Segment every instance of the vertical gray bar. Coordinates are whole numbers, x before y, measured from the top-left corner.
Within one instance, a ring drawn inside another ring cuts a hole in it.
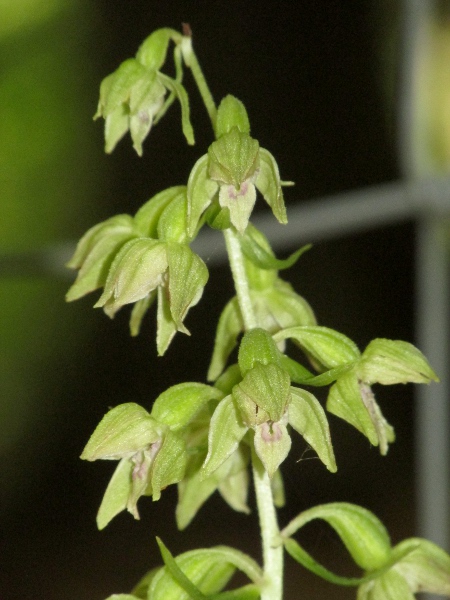
[[[442,218],[431,216],[419,220],[417,234],[417,262],[416,275],[417,279],[416,308],[417,342],[442,381],[438,384],[422,385],[416,388],[416,472],[417,523],[418,534],[436,543],[448,551],[450,550],[450,434],[449,400],[450,396],[449,381],[449,265],[447,244],[448,234],[448,224]],[[427,595],[427,600],[438,597]]]

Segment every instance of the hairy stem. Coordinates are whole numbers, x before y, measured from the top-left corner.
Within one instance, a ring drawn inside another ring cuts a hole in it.
[[[279,530],[270,479],[267,472],[252,448],[252,459],[254,483],[259,517],[262,540],[265,584],[261,591],[261,600],[282,600],[283,594],[283,545],[274,546],[274,541],[279,534]]]
[[[182,52],[185,63],[191,70],[198,89],[211,121],[214,131],[215,131],[217,108],[212,95],[192,46],[192,37],[184,35],[182,40],[181,47]]]
[[[249,292],[249,286],[244,264],[244,260],[240,243],[238,238],[238,234],[233,229],[229,228],[224,231],[224,235],[232,274],[240,309],[246,330],[255,328],[257,324]]]
[[[261,591],[261,600],[282,600],[283,584],[283,546],[274,547],[273,542],[279,533],[277,518],[269,476],[253,448],[252,453],[252,460],[254,481],[261,532],[265,581],[264,587]],[[226,245],[240,309],[246,330],[254,328],[257,324],[249,292],[249,286],[244,264],[244,260],[238,236],[239,235],[231,228],[224,231]]]

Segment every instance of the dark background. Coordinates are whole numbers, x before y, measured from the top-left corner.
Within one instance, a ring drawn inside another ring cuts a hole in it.
[[[95,110],[99,81],[127,57],[132,56],[143,39],[156,28],[191,23],[195,48],[216,100],[231,92],[246,104],[254,136],[276,156],[283,178],[295,180],[296,186],[285,191],[288,208],[295,203],[398,178],[395,136],[395,102],[392,92],[399,50],[395,2],[324,0],[276,3],[266,6],[253,2],[170,2],[103,0],[91,4],[81,3],[77,13],[63,14],[32,35],[35,44],[50,44],[53,55],[69,45],[78,60],[75,70],[62,69],[68,81],[76,79],[79,97],[71,118],[74,132],[73,154],[60,172],[40,171],[42,189],[57,176],[70,178],[70,195],[60,194],[58,212],[70,215],[48,238],[48,243],[77,239],[89,226],[118,212],[133,212],[148,198],[165,187],[185,182],[192,166],[211,141],[211,131],[188,74],[197,146],[188,148],[180,131],[178,106],[151,132],[140,160],[126,138],[111,156],[102,155],[102,125],[89,121]],[[212,498],[185,532],[177,533],[174,520],[176,488],[165,491],[160,502],[140,501],[141,522],[121,513],[102,533],[96,530],[95,515],[114,465],[108,462],[84,463],[77,458],[93,429],[110,406],[132,400],[150,408],[153,399],[168,386],[184,380],[204,380],[218,315],[233,291],[227,268],[213,267],[203,300],[188,316],[191,339],[179,334],[165,357],[156,359],[154,314],[151,310],[138,339],[128,337],[127,308],[112,322],[92,307],[94,296],[66,306],[62,301],[70,281],[9,273],[2,293],[26,295],[29,315],[15,325],[25,341],[8,369],[17,374],[17,386],[26,385],[31,414],[23,413],[23,427],[3,457],[2,526],[5,543],[0,574],[0,599],[101,600],[112,593],[127,592],[150,567],[160,562],[153,536],[160,535],[175,554],[192,548],[217,544],[232,544],[259,557],[256,519],[233,513],[217,495]],[[362,347],[375,336],[413,341],[413,224],[406,224],[316,244],[285,277],[313,305],[320,323],[344,332]],[[384,459],[360,434],[331,415],[330,419],[339,471],[331,476],[318,460],[301,460],[306,445],[298,438],[284,469],[288,507],[280,511],[281,524],[315,503],[339,500],[363,504],[377,514],[389,528],[394,542],[414,534],[412,389],[403,387],[375,390],[386,417],[396,427],[397,441]],[[286,599],[354,598],[356,592],[320,581],[286,558]],[[327,525],[315,525],[301,533],[306,546],[337,573],[355,574],[342,546]],[[14,406],[14,387],[11,383],[4,401]],[[37,225],[27,218],[23,223],[23,233]],[[36,286],[43,290],[38,303],[33,296]],[[11,37],[7,43],[11,53],[16,42]],[[57,27],[57,37],[47,37]]]

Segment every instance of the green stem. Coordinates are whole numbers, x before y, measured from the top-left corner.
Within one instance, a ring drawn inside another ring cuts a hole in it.
[[[254,481],[261,532],[264,570],[265,585],[261,591],[261,600],[282,600],[283,586],[283,549],[281,545],[274,547],[274,541],[279,535],[279,530],[270,479],[260,460],[252,447],[252,460]],[[230,228],[224,231],[226,245],[240,309],[246,330],[256,327],[257,323],[249,291],[249,286],[241,247],[238,236],[235,230]]]
[[[229,228],[224,231],[224,235],[231,269],[233,277],[239,305],[244,323],[245,329],[248,330],[256,327],[257,325],[252,303],[250,296],[247,275],[245,269],[244,260],[240,243],[238,238],[238,234],[233,229]]]
[[[185,63],[191,70],[198,89],[211,121],[214,130],[215,132],[217,108],[212,95],[192,46],[192,40],[190,36],[183,36],[181,48]]]
[[[260,525],[262,540],[265,584],[261,591],[261,600],[282,600],[283,594],[283,545],[274,546],[274,541],[279,535],[279,530],[276,512],[274,504],[270,478],[256,454],[254,448],[252,448],[252,461],[254,482]]]

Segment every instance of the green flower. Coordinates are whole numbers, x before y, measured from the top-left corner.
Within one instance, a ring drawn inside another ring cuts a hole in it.
[[[358,589],[357,600],[413,600],[415,594],[421,592],[450,596],[450,556],[443,550],[428,540],[416,538],[411,538],[402,542],[392,549],[391,561],[395,561],[394,565],[388,570],[377,577],[360,585]]]
[[[136,504],[141,496],[152,496],[154,500],[160,500],[161,490],[169,485],[180,482],[184,478],[188,457],[186,442],[186,430],[197,415],[211,401],[218,401],[223,395],[218,389],[199,383],[189,382],[171,387],[161,394],[154,402],[151,414],[135,403],[122,404],[109,411],[100,422],[83,451],[81,458],[90,461],[102,459],[120,461],[108,485],[97,516],[98,527],[102,529],[120,512],[126,508],[136,519],[140,518]]]
[[[316,326],[304,326],[284,329],[273,336],[277,344],[291,338],[303,349],[320,374],[316,376],[308,372],[300,365],[289,359],[283,363],[296,383],[318,386],[333,384],[330,389],[327,401],[327,410],[348,422],[365,435],[374,446],[379,446],[382,455],[387,454],[389,443],[395,440],[394,430],[384,417],[376,401],[370,386],[375,383],[386,385],[411,382],[420,383],[428,383],[439,380],[421,352],[411,344],[403,341],[382,339],[376,339],[371,342],[362,354],[351,340],[342,334],[326,327]]]
[[[111,152],[126,132],[130,131],[134,148],[140,157],[142,153],[142,143],[149,133],[153,124],[161,118],[175,97],[181,103],[183,132],[189,144],[194,144],[193,130],[189,118],[189,105],[186,91],[180,82],[182,75],[180,49],[176,47],[174,55],[177,72],[175,80],[159,71],[165,61],[168,45],[171,39],[178,45],[183,37],[171,29],[159,29],[146,39],[138,51],[135,58],[126,60],[111,74],[102,81],[100,88],[100,98],[94,120],[102,116],[105,120],[105,152]],[[172,92],[168,99],[164,102],[167,91]]]
[[[257,328],[247,332],[242,340],[239,351],[239,359],[240,381],[234,384],[229,394],[217,405],[211,420],[208,442],[208,454],[203,466],[204,476],[210,476],[234,453],[249,431],[254,432],[249,443],[253,443],[257,455],[271,478],[275,475],[279,467],[287,456],[291,446],[291,440],[288,425],[298,432],[316,451],[319,457],[331,472],[336,471],[336,467],[327,420],[324,412],[317,399],[309,392],[291,386],[289,375],[282,365],[282,356],[271,336],[265,330]],[[234,376],[229,379],[233,382]]]
[[[219,218],[214,210],[214,219],[216,223],[223,222],[223,227],[227,226],[227,220],[241,233],[245,231],[256,200],[256,189],[261,193],[280,223],[286,223],[287,219],[278,168],[275,159],[268,151],[260,147],[258,141],[250,136],[250,127],[246,111],[242,103],[232,96],[227,96],[221,103],[218,110],[216,133],[218,139],[208,148],[208,153],[199,159],[192,170],[188,184],[188,231],[192,236],[196,230],[200,219],[208,207],[213,206],[213,201],[217,199],[219,212],[225,213]]]
[[[189,309],[199,301],[208,278],[208,271],[203,261],[187,245],[174,242],[164,242],[148,238],[137,238],[126,243],[117,254],[110,268],[103,293],[94,307],[102,307],[106,314],[112,318],[121,307],[130,303],[136,303],[131,319],[132,333],[137,333],[143,316],[157,296],[158,306],[157,321],[158,325],[157,338],[157,347],[160,355],[164,354],[177,330],[189,334],[183,322]]]
[[[142,206],[134,217],[127,215],[118,215],[93,227],[82,237],[68,266],[79,269],[78,277],[67,293],[66,300],[71,301],[104,286],[103,293],[95,306],[103,308],[105,313],[112,318],[123,305],[135,303],[130,320],[131,335],[138,335],[144,315],[157,297],[158,309],[157,349],[163,355],[176,332],[190,333],[184,325],[184,320],[190,308],[199,301],[208,278],[208,272],[205,264],[190,248],[186,225],[186,186],[175,186],[159,193]]]

